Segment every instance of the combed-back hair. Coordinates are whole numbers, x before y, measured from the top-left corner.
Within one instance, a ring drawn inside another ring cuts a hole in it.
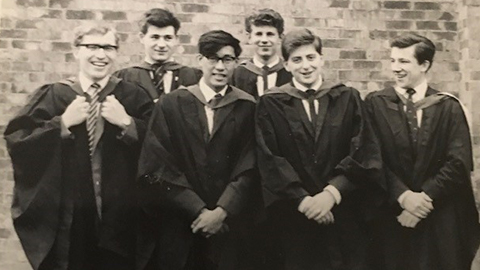
[[[281,36],[284,31],[284,20],[280,14],[272,9],[261,9],[247,17],[245,20],[245,28],[248,33],[251,33],[252,29],[252,25],[257,26],[271,26],[277,29],[279,35]]]
[[[143,18],[140,22],[140,31],[144,34],[146,34],[150,25],[156,26],[157,27],[162,28],[170,26],[173,26],[176,35],[180,28],[181,24],[179,20],[168,10],[159,8],[155,8],[149,10],[145,13]]]
[[[414,56],[417,60],[418,64],[422,64],[426,61],[429,61],[430,64],[427,70],[432,66],[436,48],[433,42],[429,39],[423,36],[413,33],[409,33],[398,37],[392,40],[390,44],[392,48],[395,47],[403,49],[411,46],[415,46]]]
[[[240,41],[234,37],[229,33],[222,30],[213,30],[202,34],[199,40],[198,45],[198,49],[200,54],[207,57],[215,56],[219,50],[226,46],[233,46],[235,55],[237,57],[241,54],[242,50],[240,45]]]
[[[314,45],[316,51],[322,56],[322,42],[319,36],[315,35],[309,29],[303,28],[305,29],[301,29],[288,32],[283,39],[281,49],[283,57],[287,62],[292,52],[302,46],[307,45]]]

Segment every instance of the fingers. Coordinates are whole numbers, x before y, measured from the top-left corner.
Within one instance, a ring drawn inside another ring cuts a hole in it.
[[[311,196],[306,196],[301,202],[299,206],[298,207],[298,211],[302,213],[305,213],[306,209],[310,204],[310,202],[312,198]]]

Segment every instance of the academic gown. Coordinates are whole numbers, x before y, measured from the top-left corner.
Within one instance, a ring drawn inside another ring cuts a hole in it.
[[[393,88],[389,88],[369,94],[365,100],[373,126],[381,144],[384,167],[384,175],[387,185],[386,192],[389,200],[381,207],[383,213],[378,220],[373,234],[377,236],[378,260],[374,263],[376,269],[447,270],[468,270],[479,245],[479,231],[478,215],[475,205],[470,178],[470,173],[473,168],[471,142],[468,125],[460,104],[457,100],[451,97],[443,98],[437,103],[423,109],[422,119],[418,134],[418,143],[414,146],[409,138],[407,122],[403,104]],[[402,227],[395,218],[403,211],[396,199],[407,189],[417,192],[425,192],[433,201],[434,209],[426,218],[421,220],[414,229]],[[430,97],[437,94],[436,90],[428,88],[425,96]]]
[[[136,83],[146,90],[152,99],[156,101],[164,93],[158,93],[158,92],[154,85],[151,76],[156,72],[152,69],[150,64],[144,62],[138,65],[126,68],[115,72],[114,75],[127,81]],[[173,91],[181,86],[187,87],[192,85],[197,84],[202,76],[201,70],[179,64],[172,68],[172,84],[170,88],[172,92]]]
[[[291,83],[272,89],[258,101],[256,116],[256,134],[258,149],[258,165],[262,179],[263,195],[269,218],[275,223],[280,237],[281,247],[278,258],[281,262],[277,269],[365,269],[365,230],[362,220],[362,204],[359,196],[367,190],[370,175],[381,167],[378,146],[365,119],[365,111],[358,91],[340,84],[335,85],[325,81],[318,93],[319,108],[316,129],[309,120],[301,100]],[[319,194],[329,183],[337,188],[342,196],[341,203],[331,208],[336,221],[331,225],[320,225],[308,219],[296,209],[304,196]]]
[[[101,159],[101,178],[102,218],[98,218],[94,193],[87,132],[85,122],[70,128],[71,136],[62,139],[61,132],[61,116],[69,104],[79,95],[84,95],[78,81],[69,80],[43,86],[35,91],[28,104],[9,122],[4,134],[13,165],[15,186],[12,207],[13,224],[29,261],[34,269],[97,269],[98,265],[89,265],[100,248],[133,265],[135,195],[133,191],[135,186],[136,166],[142,139],[146,131],[146,122],[154,105],[146,93],[134,85],[112,77],[100,94],[99,102],[103,101],[107,95],[114,95],[124,107],[135,123],[138,141],[120,139],[121,129],[105,121],[102,134],[96,144],[96,152],[100,151]]]
[[[245,62],[241,64],[236,68],[232,77],[232,85],[241,89],[253,96],[257,99],[259,98],[257,87],[257,77],[262,75],[262,69],[257,67],[253,64],[253,60]],[[286,70],[283,66],[283,62],[281,62],[272,68],[277,71],[277,77],[276,81],[275,86],[280,86],[290,82],[292,78],[291,73]],[[264,92],[267,92],[267,89],[264,89]]]
[[[148,262],[150,269],[198,269],[243,269],[242,264],[249,263],[249,259],[244,257],[248,250],[242,249],[243,243],[249,239],[245,235],[250,219],[249,210],[255,196],[255,179],[251,177],[256,167],[254,141],[254,98],[235,87],[229,87],[226,95],[222,98],[223,106],[215,110],[214,122],[212,134],[208,134],[206,113],[204,107],[204,98],[197,84],[186,89],[182,88],[160,98],[155,107],[139,163],[140,184],[144,187],[144,198],[149,198],[143,205],[146,218],[138,254],[138,269],[144,269]],[[213,209],[220,206],[228,212],[227,223],[231,232],[220,235],[215,235],[207,239],[192,233],[190,225],[198,216],[203,208]],[[200,265],[205,262],[199,257],[208,257],[209,265]]]

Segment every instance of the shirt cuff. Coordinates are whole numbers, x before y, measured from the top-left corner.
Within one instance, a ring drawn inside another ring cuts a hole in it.
[[[329,192],[334,198],[337,205],[341,203],[342,198],[340,193],[336,187],[332,185],[329,185],[325,187],[324,190],[325,191]]]
[[[401,207],[404,208],[403,203],[406,197],[412,193],[414,193],[410,190],[406,190],[408,191],[403,192],[398,198],[397,200]]]

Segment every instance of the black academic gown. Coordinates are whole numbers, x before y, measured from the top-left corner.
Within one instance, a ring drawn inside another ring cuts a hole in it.
[[[257,87],[257,77],[262,75],[262,69],[257,67],[253,64],[253,60],[245,62],[241,64],[236,68],[232,77],[232,85],[243,90],[253,96],[257,99],[259,98]],[[277,72],[277,78],[275,86],[280,86],[290,82],[292,78],[291,73],[286,70],[283,66],[283,62],[281,62],[272,68],[272,72]],[[264,94],[268,90],[264,89]]]
[[[153,100],[157,100],[164,93],[159,93],[153,84],[152,77],[155,71],[152,68],[150,64],[144,62],[138,65],[126,68],[115,72],[114,75],[127,81],[136,83],[146,90],[152,99]],[[173,74],[172,79],[171,91],[175,90],[181,86],[188,86],[192,85],[197,84],[202,76],[201,70],[194,68],[189,67],[176,63],[178,65],[172,66],[171,70]]]
[[[379,170],[380,164],[378,145],[372,137],[371,130],[365,119],[364,105],[357,91],[341,84],[335,85],[325,82],[317,97],[319,104],[317,128],[314,130],[295,88],[290,83],[271,90],[259,99],[256,115],[256,134],[258,149],[258,162],[262,180],[263,194],[269,218],[276,224],[281,244],[280,255],[281,265],[276,269],[365,269],[365,229],[362,222],[362,205],[359,197],[367,186],[369,174]],[[329,184],[335,186],[342,194],[342,202],[331,209],[336,222],[331,225],[319,225],[314,221],[308,219],[296,209],[304,196],[318,194]]]
[[[369,94],[366,99],[369,116],[381,144],[388,201],[382,207],[382,214],[377,221],[374,232],[378,244],[375,265],[376,269],[445,270],[468,270],[478,247],[480,234],[478,220],[470,179],[470,173],[473,168],[471,142],[468,125],[460,104],[455,98],[447,97],[424,109],[418,136],[418,144],[412,146],[409,136],[407,123],[402,102],[393,87]],[[402,227],[395,218],[403,211],[397,201],[398,197],[408,189],[417,192],[424,192],[433,200],[434,210],[413,229]],[[425,96],[430,97],[438,94],[436,90],[428,88]]]
[[[137,159],[146,128],[146,122],[154,105],[144,90],[113,77],[100,94],[100,102],[108,95],[114,95],[125,108],[127,113],[132,116],[136,129],[138,141],[131,141],[119,138],[121,129],[105,121],[102,134],[98,141],[96,151],[101,157],[101,177],[102,219],[98,218],[92,178],[92,168],[89,155],[88,138],[85,122],[70,128],[71,136],[62,139],[61,132],[61,116],[69,104],[79,95],[84,95],[79,83],[69,80],[44,86],[35,91],[28,104],[9,122],[4,134],[13,165],[15,185],[12,209],[13,224],[29,261],[34,269],[96,269],[101,264],[93,265],[88,264],[98,258],[101,262],[100,252],[116,256],[128,265],[133,265],[135,196],[134,192]]]
[[[147,269],[197,269],[243,269],[241,265],[249,263],[245,250],[240,250],[247,238],[245,234],[249,221],[249,206],[253,200],[255,185],[253,174],[256,167],[254,141],[254,98],[235,87],[230,87],[226,95],[222,98],[223,106],[215,110],[214,128],[211,135],[208,134],[204,100],[199,88],[196,84],[187,89],[183,88],[161,97],[155,108],[142,152],[139,165],[140,184],[144,190],[144,198],[151,198],[143,204],[146,220],[142,240],[139,244],[138,261],[138,269],[145,269],[145,265],[149,262]],[[230,228],[230,233],[212,236],[208,239],[192,234],[190,225],[198,216],[203,208],[213,209],[220,206],[228,212],[227,223]]]

